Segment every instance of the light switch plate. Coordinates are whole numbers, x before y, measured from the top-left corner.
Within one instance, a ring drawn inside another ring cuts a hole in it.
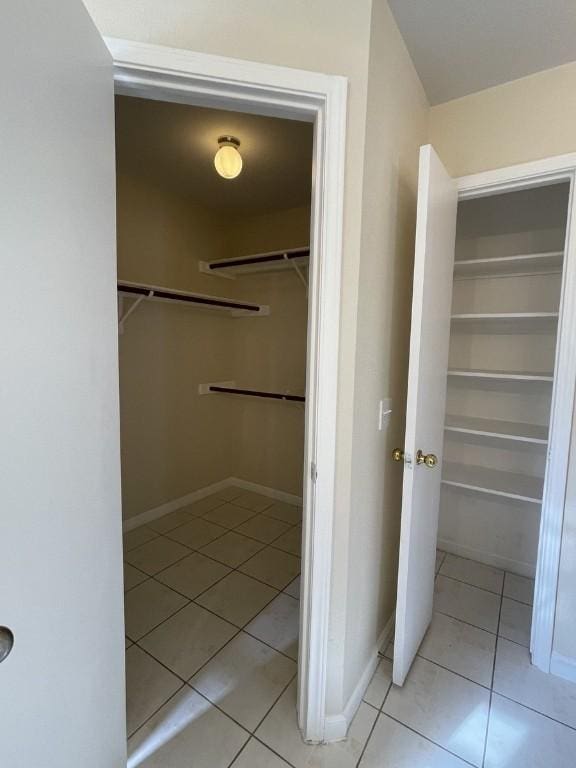
[[[385,429],[390,419],[390,416],[392,412],[392,401],[389,397],[380,401],[379,403],[378,426],[378,430],[381,431]]]

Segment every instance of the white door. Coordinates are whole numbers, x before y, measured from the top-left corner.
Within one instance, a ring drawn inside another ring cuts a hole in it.
[[[394,648],[393,680],[398,686],[403,684],[432,617],[435,553],[437,534],[446,389],[457,201],[456,185],[447,173],[431,145],[420,149],[416,235],[405,441],[402,458],[404,463],[399,569]]]
[[[112,61],[81,0],[3,0],[0,27],[0,276],[0,649],[13,648],[0,664],[0,765],[6,768],[119,768],[126,765],[125,739],[122,580],[116,302],[113,87]]]

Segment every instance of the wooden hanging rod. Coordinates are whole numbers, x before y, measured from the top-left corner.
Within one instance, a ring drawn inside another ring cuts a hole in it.
[[[208,385],[207,390],[209,392],[242,395],[268,399],[280,400],[292,402],[305,402],[305,397],[296,395],[252,390],[243,389],[232,387],[228,387],[216,385]]]

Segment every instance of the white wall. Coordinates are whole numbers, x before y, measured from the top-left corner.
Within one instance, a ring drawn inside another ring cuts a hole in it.
[[[456,176],[576,151],[576,66],[575,62],[433,107],[430,114],[430,138],[451,173]],[[554,652],[576,660],[576,593],[574,574],[574,553],[576,546],[576,458],[572,455],[576,449],[573,439],[564,520],[558,598],[555,625]],[[573,435],[576,435],[576,419],[573,425]]]

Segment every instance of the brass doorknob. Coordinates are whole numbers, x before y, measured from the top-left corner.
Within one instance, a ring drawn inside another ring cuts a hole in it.
[[[433,453],[425,454],[419,449],[416,455],[416,464],[425,464],[426,467],[432,468],[436,466],[438,462],[437,456]]]
[[[392,457],[395,462],[399,462],[403,461],[404,457],[404,452],[403,450],[399,448],[395,448],[392,452]]]

